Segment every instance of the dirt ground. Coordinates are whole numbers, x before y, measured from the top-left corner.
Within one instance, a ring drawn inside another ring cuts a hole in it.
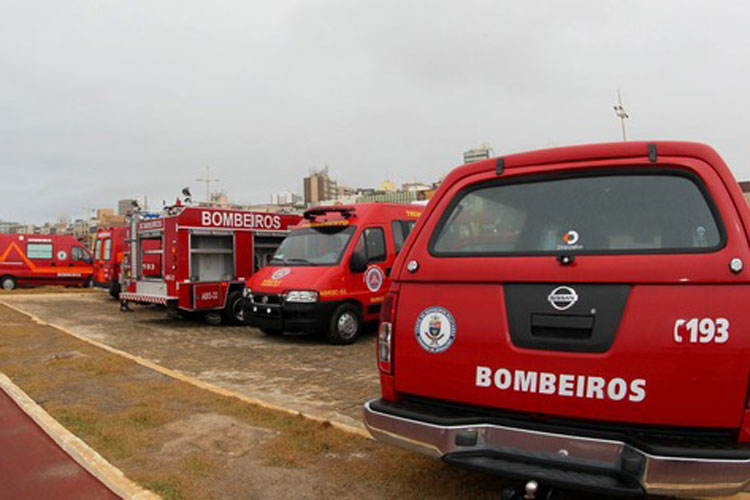
[[[135,481],[167,498],[409,498],[497,498],[509,483],[487,475],[468,472],[431,459],[337,430],[331,426],[269,410],[199,389],[92,346],[54,328],[33,322],[26,316],[0,305],[0,369],[57,419]],[[378,394],[373,334],[352,346],[333,346],[309,337],[270,338],[248,327],[217,327],[185,320],[168,320],[161,309],[149,307],[122,314],[107,294],[4,295],[0,298],[49,322],[58,324],[85,336],[215,384],[283,406],[359,426],[361,402]],[[560,500],[603,498],[563,491],[553,498]],[[732,499],[749,498],[741,494]]]
[[[272,338],[251,327],[212,326],[203,322],[180,319],[168,319],[163,309],[157,306],[133,306],[133,313],[119,312],[118,302],[105,293],[53,295],[9,294],[0,296],[4,300],[47,321],[70,329],[82,335],[213,384],[295,410],[327,419],[361,427],[361,408],[364,401],[379,396],[379,384],[375,359],[375,334],[371,332],[353,346],[333,346],[315,337],[305,336]]]
[[[250,405],[233,398],[220,396],[168,377],[122,357],[104,351],[49,326],[41,325],[4,306],[0,306],[0,371],[5,373],[53,416],[131,478],[168,499],[195,498],[248,498],[252,499],[311,498],[427,498],[450,497],[497,498],[505,483],[495,478],[452,468],[439,462],[340,431],[331,426]]]

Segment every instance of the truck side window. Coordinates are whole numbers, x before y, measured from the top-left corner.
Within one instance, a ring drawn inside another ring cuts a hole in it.
[[[402,247],[404,242],[414,226],[416,221],[410,220],[394,220],[391,224],[393,234],[395,253],[398,254]]]
[[[33,259],[53,259],[53,245],[50,243],[27,243],[26,253],[27,257]]]
[[[384,261],[386,258],[386,253],[384,231],[380,228],[367,228],[364,232],[366,246],[367,258],[368,262]]]
[[[74,245],[71,249],[71,260],[76,261],[80,261],[84,260],[84,253],[81,247],[75,246]]]
[[[353,250],[354,253],[360,253],[364,254],[368,263],[373,262],[384,261],[386,257],[385,240],[383,228],[367,228],[364,229]]]

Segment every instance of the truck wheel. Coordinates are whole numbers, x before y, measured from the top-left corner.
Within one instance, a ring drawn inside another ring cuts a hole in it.
[[[13,277],[9,276],[5,276],[0,279],[0,288],[5,289],[3,290],[9,291],[15,289],[17,285],[16,281]]]
[[[224,319],[227,324],[234,325],[242,325],[246,324],[246,316],[244,308],[244,303],[241,291],[235,291],[229,294],[225,308],[223,312]]]
[[[110,288],[109,293],[115,300],[119,299],[120,291],[121,291],[121,287],[120,283],[116,282],[112,284]]]
[[[271,337],[283,335],[281,334],[283,333],[281,330],[265,328],[260,328],[261,332],[268,336],[273,336]]]
[[[362,330],[363,322],[362,316],[358,307],[350,303],[346,303],[339,306],[332,317],[327,336],[328,341],[334,344],[344,345],[354,343],[359,336]]]

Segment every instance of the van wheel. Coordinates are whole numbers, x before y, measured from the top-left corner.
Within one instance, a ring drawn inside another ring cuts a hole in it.
[[[229,294],[225,308],[223,312],[224,319],[227,324],[234,325],[242,325],[246,324],[246,316],[244,308],[244,303],[241,291],[235,291]]]
[[[15,289],[17,286],[16,280],[12,277],[10,276],[6,276],[0,279],[0,288],[5,289],[3,290],[9,291]]]
[[[346,303],[339,306],[332,317],[327,336],[328,341],[334,344],[345,345],[354,343],[361,333],[363,324],[363,320],[359,308],[350,303]]]
[[[276,336],[280,336],[283,334],[282,330],[265,328],[260,328],[261,332],[268,336],[274,337]]]

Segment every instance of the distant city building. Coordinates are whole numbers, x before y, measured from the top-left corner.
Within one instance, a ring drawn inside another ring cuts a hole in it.
[[[13,233],[17,232],[16,228],[20,227],[20,224],[15,222],[3,221],[0,220],[0,233]]]
[[[314,204],[324,200],[334,199],[337,195],[337,183],[330,179],[327,165],[325,168],[318,170],[312,170],[309,176],[304,178],[303,182],[304,194],[304,201],[306,205]]]
[[[146,196],[139,197],[119,200],[117,206],[117,215],[128,215],[131,211],[133,207],[133,202],[137,203],[141,210],[148,210],[148,199]]]
[[[484,145],[478,148],[469,150],[463,153],[464,164],[472,163],[491,158],[495,154],[492,148],[486,145]]]
[[[381,191],[376,193],[359,196],[355,201],[359,203],[377,202],[398,203],[410,203],[419,199],[417,191],[406,192],[404,191]]]
[[[411,181],[402,184],[402,191],[417,191],[415,192],[430,190],[433,186],[416,181]]]
[[[394,192],[398,191],[398,189],[396,183],[392,181],[388,180],[383,180],[379,185],[377,189],[378,191],[389,192]]]
[[[296,194],[289,191],[282,191],[271,196],[271,205],[292,205],[298,203],[302,201],[302,197]]]
[[[750,181],[742,181],[738,183],[740,187],[744,197],[747,203],[750,204]]]

